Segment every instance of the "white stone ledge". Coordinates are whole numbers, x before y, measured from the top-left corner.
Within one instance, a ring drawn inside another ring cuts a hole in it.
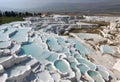
[[[12,66],[12,64],[13,66],[15,61],[13,60],[16,59],[12,56],[8,56],[10,57],[4,57],[0,58],[1,60],[0,59],[0,64],[3,65],[4,68],[7,68]]]
[[[19,69],[18,70],[19,67],[20,66],[16,67],[15,68],[10,70],[10,71],[15,70],[17,71],[17,74],[12,74],[9,76],[8,77],[7,81],[10,82],[23,82],[26,77],[30,75],[31,71],[31,67],[29,66],[24,66],[23,68]],[[14,72],[13,71],[13,73],[14,73]]]
[[[5,72],[4,74],[0,74],[0,82],[6,82],[6,81],[8,77],[8,76]]]
[[[0,74],[4,72],[4,69],[2,65],[0,65]]]

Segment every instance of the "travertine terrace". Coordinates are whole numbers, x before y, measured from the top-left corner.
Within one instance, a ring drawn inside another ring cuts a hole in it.
[[[0,28],[0,82],[119,82],[120,78],[120,41],[119,43],[120,37],[120,28],[119,17],[115,17],[111,18],[107,17],[106,18],[102,17],[98,17],[98,20],[97,20],[97,16],[93,17],[94,16],[80,16],[58,15],[51,15],[49,16],[35,17],[31,17],[25,18],[25,21],[21,22],[14,22],[6,24],[1,25]],[[110,25],[106,26],[101,26],[100,28],[98,24],[85,23],[81,22],[85,20],[92,21],[104,21],[110,22]],[[74,29],[78,29],[80,30],[81,28],[85,30],[98,28],[100,32],[93,33],[85,31],[77,33],[72,33],[71,30]]]

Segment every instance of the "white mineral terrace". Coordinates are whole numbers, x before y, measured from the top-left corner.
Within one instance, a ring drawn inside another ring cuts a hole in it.
[[[88,33],[84,32],[78,33],[69,33],[71,29],[86,28],[84,29],[91,28],[99,28],[97,24],[82,23],[81,21],[84,20],[93,20],[97,17],[91,17],[89,16],[85,19],[80,16],[71,16],[73,17],[66,15],[51,15],[51,17],[34,17],[26,18],[25,17],[26,21],[20,22],[14,22],[6,24],[0,26],[0,82],[119,82],[120,78],[120,41],[119,43],[120,37],[120,29],[118,24],[120,24],[119,22],[114,22],[110,20],[113,18],[108,18],[108,17],[104,19],[104,17],[98,20],[108,20],[112,23],[108,26],[103,26],[102,29],[104,30],[99,30],[99,33]],[[58,34],[68,34],[71,36],[62,36]],[[113,20],[118,20],[119,18],[112,17],[115,19]]]

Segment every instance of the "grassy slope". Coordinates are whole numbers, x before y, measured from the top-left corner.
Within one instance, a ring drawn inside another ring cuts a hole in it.
[[[25,20],[21,17],[0,17],[0,24],[9,23],[10,22],[17,21],[21,21]]]

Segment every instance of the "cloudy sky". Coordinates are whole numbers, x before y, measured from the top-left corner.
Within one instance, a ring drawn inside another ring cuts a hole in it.
[[[48,4],[57,3],[88,3],[99,2],[103,2],[112,1],[110,0],[0,0],[0,10],[5,9],[26,9],[24,8],[28,9],[32,8],[36,8],[44,6],[47,6]],[[112,0],[114,1],[116,0]]]

